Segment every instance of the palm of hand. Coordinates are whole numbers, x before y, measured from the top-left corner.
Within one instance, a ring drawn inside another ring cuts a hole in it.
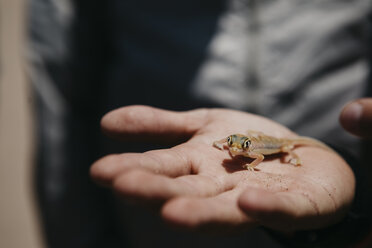
[[[223,138],[232,133],[243,133],[247,130],[255,130],[279,137],[288,137],[295,136],[288,129],[267,119],[242,112],[227,110],[200,110],[178,113],[145,107],[135,106],[117,110],[105,116],[101,124],[106,132],[113,136],[118,136],[124,139],[161,140],[168,139],[174,141],[190,138],[185,142],[170,149],[156,150],[140,154],[128,154],[112,155],[105,157],[94,164],[91,171],[94,179],[113,188],[125,198],[135,200],[144,204],[161,203],[161,213],[164,219],[173,225],[193,229],[225,231],[229,229],[244,229],[258,224],[283,231],[288,231],[321,227],[332,223],[340,219],[351,202],[354,194],[354,177],[346,163],[337,154],[314,147],[304,147],[296,148],[296,152],[303,161],[303,166],[296,167],[286,162],[290,158],[279,156],[273,156],[263,161],[258,167],[261,171],[255,172],[244,170],[241,166],[245,161],[231,158],[227,151],[218,150],[212,146],[213,141]]]

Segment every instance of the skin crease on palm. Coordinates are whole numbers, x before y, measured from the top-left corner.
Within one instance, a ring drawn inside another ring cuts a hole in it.
[[[184,112],[173,112],[145,106],[128,106],[113,111],[105,115],[101,121],[102,129],[108,136],[128,142],[152,142],[178,144],[170,148],[150,151],[143,153],[128,153],[108,155],[95,162],[91,168],[91,176],[99,184],[110,187],[118,193],[121,198],[138,204],[151,206],[156,203],[159,207],[159,213],[166,222],[172,226],[189,230],[223,233],[234,231],[244,231],[255,226],[263,226],[284,232],[320,228],[333,224],[342,218],[350,205],[354,196],[355,180],[352,171],[343,159],[334,152],[315,147],[299,147],[294,149],[303,162],[302,166],[296,167],[289,163],[290,157],[282,154],[270,156],[257,166],[260,171],[247,171],[240,166],[248,161],[244,159],[231,158],[227,150],[222,151],[213,147],[212,143],[233,133],[244,133],[248,130],[256,130],[272,136],[286,138],[297,137],[294,133],[279,124],[265,118],[242,112],[223,109],[201,109]]]

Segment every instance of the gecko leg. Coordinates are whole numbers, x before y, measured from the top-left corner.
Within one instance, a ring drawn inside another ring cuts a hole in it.
[[[213,146],[217,148],[218,149],[223,150],[223,144],[227,142],[227,138],[226,138],[216,141],[213,142]]]
[[[264,160],[264,155],[263,155],[260,153],[249,152],[244,154],[242,154],[246,157],[253,158],[254,160],[254,161],[250,163],[243,166],[245,168],[250,171],[259,170],[256,168],[255,167]]]
[[[297,166],[301,166],[302,164],[302,162],[298,155],[294,152],[293,153],[294,146],[292,145],[286,145],[282,147],[281,146],[281,151],[285,153],[288,153],[291,157],[290,161],[288,162],[291,163],[293,165]]]

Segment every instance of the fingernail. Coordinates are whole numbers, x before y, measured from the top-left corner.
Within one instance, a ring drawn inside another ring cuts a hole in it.
[[[349,131],[356,132],[354,131],[359,131],[360,127],[360,122],[363,112],[363,107],[360,103],[354,102],[355,103],[351,103],[345,107],[343,111],[341,117],[343,127]]]

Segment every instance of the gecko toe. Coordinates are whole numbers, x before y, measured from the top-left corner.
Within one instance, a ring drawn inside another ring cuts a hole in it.
[[[249,164],[245,165],[242,167],[246,169],[249,171],[259,171],[261,170],[255,167],[256,166],[252,166]]]
[[[294,158],[290,159],[289,163],[295,166],[301,166],[302,165],[302,161],[298,158]]]

